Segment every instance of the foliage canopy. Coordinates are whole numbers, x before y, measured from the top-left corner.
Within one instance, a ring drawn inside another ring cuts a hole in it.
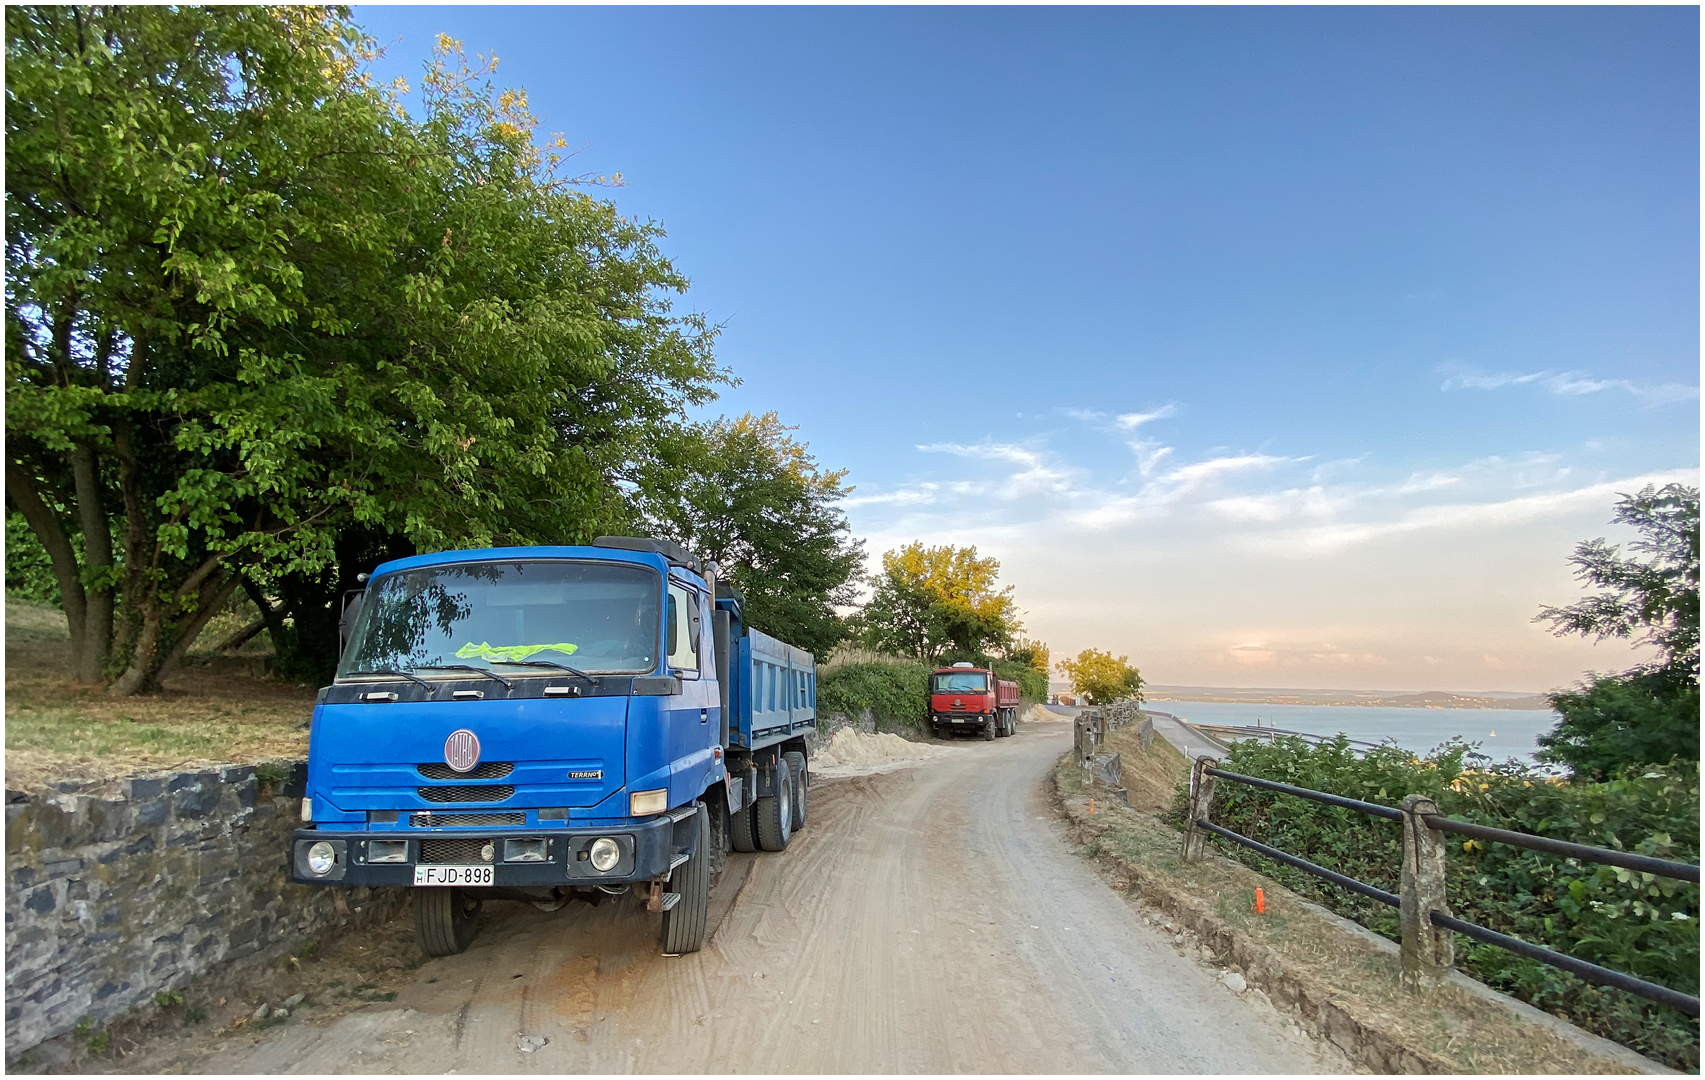
[[[999,560],[979,556],[975,547],[928,546],[918,541],[882,554],[882,571],[872,577],[873,593],[860,618],[864,638],[872,646],[916,658],[921,663],[932,664],[950,651],[966,659],[1007,649],[1022,630],[1011,587],[997,588]]]
[[[744,593],[747,623],[823,657],[847,636],[847,626],[835,607],[853,604],[855,580],[863,568],[862,542],[853,540],[841,501],[850,491],[843,482],[847,472],[823,470],[774,412],[723,419],[685,431],[676,452],[681,460],[675,478],[662,478],[643,497],[644,510],[662,532],[717,564],[722,575]]]
[[[7,494],[47,551],[69,620],[77,675],[127,694],[156,684],[238,586],[322,576],[335,563],[338,532],[353,525],[424,548],[584,540],[630,520],[622,486],[657,457],[655,448],[723,375],[712,359],[713,328],[669,306],[687,284],[657,249],[658,228],[626,220],[563,176],[560,141],[541,147],[523,93],[500,89],[443,39],[424,77],[421,119],[401,108],[402,87],[377,85],[365,71],[374,49],[341,7],[54,7],[7,8]]]
[[[1600,538],[1578,544],[1571,559],[1579,579],[1602,590],[1566,607],[1543,607],[1535,621],[1548,622],[1557,635],[1578,634],[1597,639],[1634,638],[1657,649],[1657,659],[1618,675],[1593,674],[1573,689],[1553,691],[1550,702],[1563,718],[1556,729],[1540,737],[1540,760],[1564,765],[1578,775],[1601,779],[1625,767],[1677,759],[1699,760],[1699,602],[1700,534],[1698,489],[1673,483],[1659,490],[1649,486],[1617,503],[1612,522],[1634,527],[1639,537],[1628,546],[1635,557],[1623,557],[1619,546]]]
[[[1063,658],[1057,667],[1071,682],[1074,692],[1086,696],[1092,704],[1105,704],[1125,698],[1135,698],[1141,701],[1143,680],[1138,670],[1130,665],[1128,656],[1115,657],[1109,652],[1089,648],[1082,651],[1074,658]]]

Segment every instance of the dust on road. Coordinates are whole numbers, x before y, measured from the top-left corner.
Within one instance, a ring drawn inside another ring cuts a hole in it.
[[[190,1066],[208,1072],[763,1072],[1338,1072],[1344,1065],[1270,1008],[1238,998],[1214,980],[1214,972],[1180,956],[1063,844],[1039,784],[1070,738],[1058,725],[1023,725],[1011,739],[950,745],[910,769],[813,785],[810,822],[784,854],[735,855],[713,901],[714,937],[702,952],[673,959],[659,955],[655,918],[627,899],[546,914],[516,903],[489,904],[479,936],[467,953],[426,963],[392,1003],[372,1005],[319,1027],[308,1019],[234,1041]]]

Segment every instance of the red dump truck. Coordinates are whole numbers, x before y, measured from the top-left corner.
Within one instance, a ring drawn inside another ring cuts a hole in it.
[[[930,720],[932,729],[939,738],[951,733],[971,731],[980,733],[986,741],[1015,734],[1020,690],[1017,682],[1000,680],[992,670],[979,668],[968,662],[959,662],[951,666],[935,669],[930,678]]]

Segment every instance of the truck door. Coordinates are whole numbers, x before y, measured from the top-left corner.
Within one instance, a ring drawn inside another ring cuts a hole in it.
[[[665,739],[671,764],[671,806],[697,795],[702,774],[713,765],[710,748],[719,741],[718,700],[714,673],[703,593],[671,577],[668,583],[666,641],[669,651],[668,668],[681,679],[681,692],[665,702]]]

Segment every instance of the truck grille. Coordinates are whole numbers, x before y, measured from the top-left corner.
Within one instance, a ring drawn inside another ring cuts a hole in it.
[[[451,787],[421,787],[417,789],[418,795],[427,802],[442,803],[471,803],[502,802],[513,796],[516,788],[506,785],[466,785]]]
[[[483,847],[495,841],[479,838],[456,838],[452,839],[426,839],[421,841],[419,862],[423,864],[452,865],[476,865],[487,861],[483,856]]]
[[[446,764],[441,762],[430,762],[417,765],[417,771],[425,778],[435,780],[496,779],[510,775],[514,768],[513,762],[482,762],[466,773],[457,773]]]
[[[478,827],[517,826],[525,824],[526,817],[524,812],[491,813],[449,813],[419,812],[410,814],[410,827]]]

